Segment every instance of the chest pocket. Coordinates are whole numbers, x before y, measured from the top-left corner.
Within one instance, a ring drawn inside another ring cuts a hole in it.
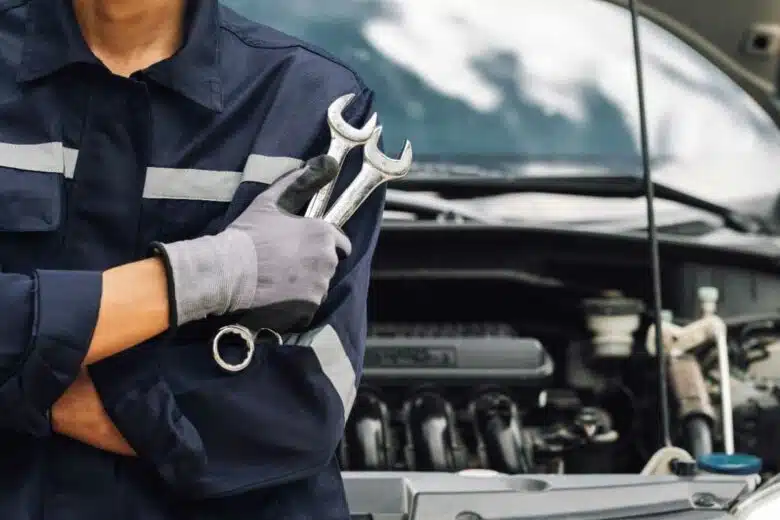
[[[0,265],[5,271],[24,272],[34,268],[48,267],[56,265],[57,254],[62,244],[63,218],[66,198],[65,193],[64,164],[61,153],[62,148],[57,146],[54,154],[37,155],[31,147],[19,146],[0,155]],[[51,159],[57,156],[57,151],[61,160]]]

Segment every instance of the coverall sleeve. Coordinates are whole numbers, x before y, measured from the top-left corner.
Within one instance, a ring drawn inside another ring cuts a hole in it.
[[[155,350],[164,376],[160,380],[153,378],[130,389],[116,379],[122,368],[105,369],[105,361],[90,368],[107,410],[128,441],[144,459],[151,462],[170,487],[192,498],[213,497],[274,486],[314,475],[327,466],[335,453],[356,392],[363,360],[367,324],[366,307],[371,262],[377,240],[386,190],[377,189],[344,227],[353,244],[352,254],[341,262],[325,300],[310,329],[294,335],[282,345],[259,343],[253,363],[244,371],[234,375],[221,373],[212,359],[210,344],[201,347],[169,345]],[[356,176],[362,164],[362,149],[350,153],[332,195],[336,198]],[[365,88],[353,101],[351,123],[359,126],[370,115],[373,93]],[[324,121],[311,142],[310,156],[323,154],[329,142],[329,131]],[[106,361],[111,364],[121,362],[121,355]],[[239,212],[228,210],[228,220]],[[233,202],[242,197],[241,187]],[[249,203],[249,199],[238,205],[239,209]]]
[[[102,276],[100,272],[56,271],[39,270],[30,276],[15,274],[0,274],[0,428],[43,437],[51,434],[49,411],[53,404],[77,377],[89,347],[97,320],[102,290]]]

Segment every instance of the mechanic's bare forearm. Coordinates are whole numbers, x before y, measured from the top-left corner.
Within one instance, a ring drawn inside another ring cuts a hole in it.
[[[158,335],[169,327],[169,309],[165,268],[159,259],[148,259],[108,270],[103,275],[101,299],[97,322],[89,349],[83,364],[88,365],[119,353]],[[56,432],[102,450],[133,457],[134,452],[112,421],[103,406],[97,391],[85,370],[80,375],[51,408],[52,429]]]
[[[54,405],[51,410],[51,420],[53,430],[60,434],[102,450],[126,456],[135,456],[135,453],[114,424],[103,407],[96,389],[85,370],[79,376]]]
[[[84,365],[89,365],[133,347],[164,332],[169,326],[169,303],[165,270],[161,260],[153,258],[113,268],[103,273],[103,286],[99,313],[96,326],[89,349],[84,361]]]

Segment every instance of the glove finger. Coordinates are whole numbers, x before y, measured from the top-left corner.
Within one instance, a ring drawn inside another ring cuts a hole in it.
[[[334,226],[335,240],[336,247],[339,253],[344,257],[348,257],[351,253],[352,249],[352,245],[350,240],[346,234],[341,231],[341,230]]]
[[[295,214],[299,212],[318,191],[336,177],[338,173],[338,162],[330,156],[322,155],[309,160],[302,168],[293,171],[277,179],[261,196],[264,200],[269,201],[284,211]]]

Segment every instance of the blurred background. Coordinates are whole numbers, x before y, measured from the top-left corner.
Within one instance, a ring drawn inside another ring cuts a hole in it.
[[[368,340],[363,378],[339,453],[342,468],[352,471],[405,470],[450,472],[470,468],[511,473],[638,473],[660,443],[660,380],[669,383],[673,442],[699,456],[725,450],[732,434],[738,450],[760,456],[769,475],[780,470],[780,457],[772,442],[780,433],[780,116],[777,88],[780,51],[780,3],[776,0],[646,0],[638,11],[648,130],[648,152],[655,189],[664,319],[680,329],[661,347],[670,349],[668,380],[660,379],[651,325],[655,319],[644,193],[636,63],[628,2],[619,0],[222,0],[244,16],[307,41],[347,64],[374,90],[387,153],[396,153],[407,138],[413,143],[416,161],[408,177],[389,186],[382,233],[374,260],[369,301]],[[725,396],[718,359],[729,361],[731,397]],[[347,489],[352,503],[372,507],[358,484]],[[727,408],[735,418],[731,434],[723,427]]]
[[[354,0],[259,2],[252,0],[229,0],[223,2],[246,16],[320,46],[352,66],[376,92],[387,148],[397,150],[407,137],[414,143],[419,173],[444,177],[481,176],[640,175],[637,88],[629,17],[625,2],[589,0],[483,0],[479,2],[464,0]],[[755,0],[740,2],[720,0],[691,1],[651,0],[643,11],[641,26],[651,156],[656,179],[693,195],[770,214],[775,200],[766,194],[780,192],[780,180],[775,167],[780,141],[773,83],[777,75],[778,37],[773,20],[780,21],[780,3]],[[467,202],[498,218],[592,219],[604,214],[613,221],[617,214],[634,219],[637,205],[597,199],[598,210],[588,211],[588,201],[578,196],[575,207],[568,205],[566,195],[540,198],[528,193],[521,198],[533,206],[533,216],[519,206],[517,196]],[[683,211],[671,202],[660,209]]]

